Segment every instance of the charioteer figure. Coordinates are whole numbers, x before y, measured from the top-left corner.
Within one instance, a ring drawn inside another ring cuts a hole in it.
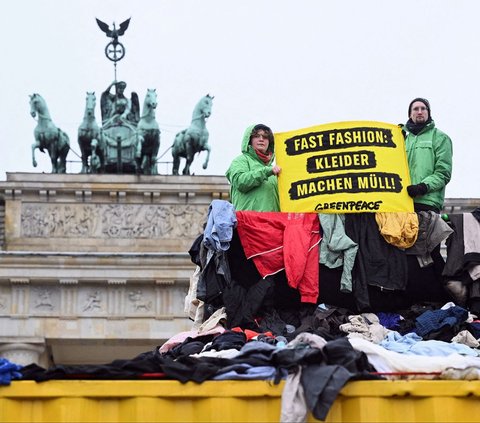
[[[140,118],[140,110],[138,94],[133,91],[129,100],[124,93],[127,85],[124,81],[113,81],[101,95],[101,103],[102,125],[105,128],[121,124],[136,127]],[[115,86],[115,91],[113,94],[110,90]]]

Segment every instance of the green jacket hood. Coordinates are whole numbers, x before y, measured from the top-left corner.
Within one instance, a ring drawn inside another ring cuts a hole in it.
[[[254,128],[257,124],[251,124],[253,125],[248,126],[245,131],[242,140],[241,150],[243,154],[244,153],[250,152],[252,154],[256,156],[256,154],[250,144],[250,138]],[[271,142],[269,144],[268,151],[270,151],[274,154],[274,144],[275,143]]]

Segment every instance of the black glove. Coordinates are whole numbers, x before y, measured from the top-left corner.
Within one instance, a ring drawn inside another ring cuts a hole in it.
[[[410,197],[415,198],[413,197],[421,196],[425,195],[427,193],[428,189],[427,185],[424,183],[419,183],[421,184],[407,186],[407,191]]]

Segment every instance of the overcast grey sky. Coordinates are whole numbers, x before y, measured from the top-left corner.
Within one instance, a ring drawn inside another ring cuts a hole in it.
[[[190,124],[193,109],[198,100],[207,93],[214,95],[212,114],[207,123],[212,151],[208,170],[201,169],[205,153],[195,159],[192,171],[200,175],[223,175],[230,162],[240,151],[241,138],[245,127],[252,123],[262,122],[281,132],[337,121],[364,120],[398,123],[406,121],[408,102],[418,96],[429,98],[436,126],[451,136],[454,147],[454,165],[452,181],[447,187],[447,197],[479,197],[479,132],[477,122],[479,114],[480,42],[480,0],[337,0],[247,0],[237,1],[215,0],[68,0],[16,0],[5,5],[0,34],[2,50],[1,80],[4,94],[0,103],[0,139],[4,150],[0,158],[0,178],[5,179],[5,172],[51,172],[48,155],[36,151],[38,167],[33,169],[30,148],[36,123],[29,113],[28,95],[38,91],[46,100],[54,123],[69,134],[72,150],[78,153],[77,130],[84,114],[86,90],[97,92],[97,121],[100,122],[99,96],[114,78],[113,65],[103,54],[109,40],[96,24],[95,17],[111,25],[131,17],[130,26],[120,40],[126,48],[126,57],[118,63],[117,76],[128,83],[126,92],[137,91],[142,105],[147,88],[156,88],[158,95],[157,121],[162,129],[160,155],[172,144],[176,132]],[[80,172],[79,163],[69,163],[68,173]],[[71,151],[67,160],[80,160]],[[160,173],[167,173],[167,165],[160,165]],[[172,160],[169,150],[161,160]]]

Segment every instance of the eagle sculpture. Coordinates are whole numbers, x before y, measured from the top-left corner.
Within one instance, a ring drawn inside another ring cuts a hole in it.
[[[103,32],[105,32],[106,36],[112,38],[114,44],[118,43],[118,37],[123,35],[127,29],[131,18],[130,18],[126,20],[120,24],[118,29],[117,30],[114,22],[113,25],[113,29],[114,30],[110,29],[109,25],[96,18],[96,21],[98,25]]]

